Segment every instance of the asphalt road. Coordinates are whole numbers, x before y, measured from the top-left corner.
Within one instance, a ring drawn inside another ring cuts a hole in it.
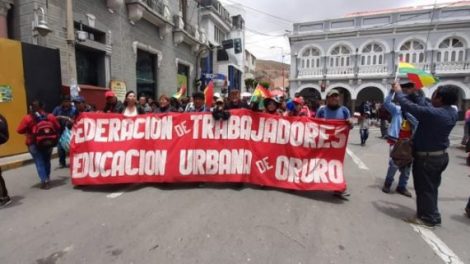
[[[349,201],[342,201],[328,193],[316,192],[293,192],[247,186],[241,190],[229,185],[210,185],[200,188],[193,184],[177,185],[126,185],[75,189],[70,183],[67,169],[53,170],[51,190],[40,190],[35,168],[31,165],[5,172],[4,176],[14,203],[0,210],[0,264],[22,263],[278,263],[470,263],[470,220],[464,216],[464,207],[470,193],[470,174],[465,162],[465,153],[458,146],[463,129],[460,125],[453,131],[450,164],[443,177],[439,202],[443,225],[433,230],[423,231],[401,220],[415,214],[415,200],[396,194],[385,194],[380,191],[387,167],[387,147],[385,141],[378,138],[378,130],[374,128],[365,148],[359,145],[358,129],[352,131],[349,148],[356,161],[346,155],[345,171],[351,196]],[[444,261],[452,252],[456,257]],[[53,167],[58,166],[58,160],[53,160]]]

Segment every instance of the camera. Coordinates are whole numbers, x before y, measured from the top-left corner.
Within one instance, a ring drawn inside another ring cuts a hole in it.
[[[225,121],[229,119],[230,117],[230,112],[224,109],[224,108],[223,104],[221,104],[217,103],[212,112],[213,118],[218,121],[219,120],[223,120]]]

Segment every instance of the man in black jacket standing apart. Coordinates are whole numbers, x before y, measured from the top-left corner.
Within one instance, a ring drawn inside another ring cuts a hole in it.
[[[441,224],[441,217],[438,208],[438,189],[440,185],[442,173],[447,167],[449,160],[449,156],[447,152],[449,145],[449,136],[456,123],[458,117],[456,112],[451,106],[457,103],[459,93],[458,88],[450,86],[439,86],[432,96],[432,105],[421,106],[410,101],[402,91],[401,86],[396,82],[393,89],[400,104],[403,110],[413,115],[420,122],[415,133],[413,145],[414,149],[413,174],[414,184],[417,200],[417,216],[407,220],[412,223],[433,227]]]
[[[5,182],[2,176],[2,171],[0,167],[0,208],[8,205],[12,202],[8,194],[7,188],[6,187]],[[7,142],[9,138],[8,124],[4,116],[0,114],[0,144],[3,144]]]

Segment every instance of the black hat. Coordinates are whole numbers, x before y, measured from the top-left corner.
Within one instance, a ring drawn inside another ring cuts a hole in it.
[[[409,78],[404,78],[399,81],[400,86],[403,88],[414,88],[415,84],[408,79]]]

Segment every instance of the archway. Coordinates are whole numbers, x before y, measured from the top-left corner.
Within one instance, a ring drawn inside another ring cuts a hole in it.
[[[317,89],[313,88],[303,88],[299,93],[300,96],[302,96],[305,102],[310,109],[315,110],[317,109],[320,104],[321,99],[321,95],[319,91]]]
[[[378,102],[382,103],[384,101],[384,97],[383,93],[379,88],[370,86],[372,87],[367,87],[360,90],[357,96],[356,102],[356,106],[362,105],[361,104],[365,101],[374,102]]]

